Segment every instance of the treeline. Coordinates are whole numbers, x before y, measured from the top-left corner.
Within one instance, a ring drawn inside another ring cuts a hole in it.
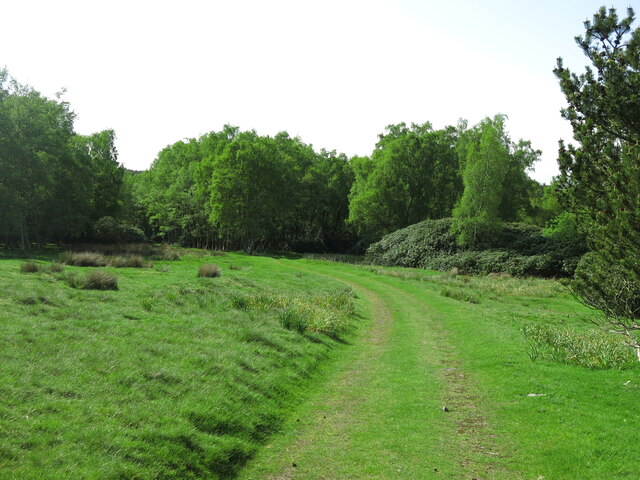
[[[284,132],[272,137],[260,136],[254,131],[240,131],[237,127],[225,126],[222,131],[209,133],[197,139],[177,142],[161,151],[149,170],[137,176],[135,192],[139,210],[145,218],[147,231],[152,238],[184,245],[253,251],[269,248],[281,250],[304,250],[315,249],[344,250],[355,241],[352,232],[345,223],[348,213],[348,196],[353,180],[353,172],[346,156],[322,150],[318,153],[310,146]]]
[[[526,175],[541,155],[526,141],[512,142],[505,128],[506,117],[498,115],[471,127],[465,122],[435,130],[430,123],[389,125],[380,136],[371,156],[350,158],[334,151],[319,150],[283,132],[272,137],[226,125],[221,131],[174,143],[161,151],[147,172],[128,172],[118,162],[112,129],[85,137],[74,132],[74,114],[61,98],[50,99],[10,79],[5,69],[0,78],[0,197],[4,209],[0,222],[0,240],[5,246],[27,248],[49,242],[97,241],[114,242],[149,240],[203,248],[363,253],[367,246],[389,233],[427,219],[453,218],[452,228],[464,246],[477,249],[494,242],[504,221],[543,225],[561,211],[550,187],[539,184]]]
[[[59,98],[48,99],[34,89],[11,80],[5,68],[0,71],[0,182],[0,241],[7,246],[28,248],[52,241],[63,241],[88,238],[92,225],[101,217],[119,215],[123,208],[122,186],[124,169],[118,165],[114,131],[109,130],[86,136],[76,134],[73,129],[74,115],[68,104]]]
[[[360,251],[386,234],[423,220],[450,217],[458,204],[459,229],[473,228],[474,243],[489,242],[501,222],[523,221],[541,225],[559,212],[558,204],[553,200],[550,187],[541,186],[525,174],[539,157],[540,152],[533,150],[528,142],[512,143],[504,128],[505,116],[495,116],[469,128],[465,122],[437,131],[428,123],[408,126],[403,123],[386,127],[370,157],[352,157],[323,150],[317,152],[298,138],[291,138],[286,132],[270,137],[228,126],[221,131],[173,144],[162,151],[149,169],[136,177],[134,196],[148,236],[169,242],[202,247],[254,250],[269,249],[307,251]],[[482,222],[469,226],[470,219],[481,218]],[[502,155],[496,164],[496,154]]]

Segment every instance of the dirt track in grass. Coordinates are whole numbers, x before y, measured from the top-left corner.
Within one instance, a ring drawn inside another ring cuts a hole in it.
[[[285,428],[241,474],[242,479],[300,480],[343,479],[422,479],[428,478],[483,479],[511,478],[501,464],[505,454],[498,450],[474,380],[465,371],[440,315],[429,307],[429,291],[417,291],[410,283],[365,272],[356,272],[318,264],[287,262],[289,266],[310,275],[329,276],[352,287],[365,304],[365,316],[369,322],[364,332],[315,395],[299,408],[295,416]]]

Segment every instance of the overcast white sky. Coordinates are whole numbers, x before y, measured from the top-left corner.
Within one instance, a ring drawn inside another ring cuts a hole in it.
[[[350,156],[371,154],[379,133],[390,123],[431,122],[437,129],[463,118],[472,123],[501,112],[509,116],[507,126],[513,139],[528,138],[544,154],[532,177],[547,182],[557,173],[556,160],[558,138],[571,139],[571,129],[558,112],[565,102],[552,71],[557,57],[562,55],[568,65],[581,71],[585,62],[572,37],[584,33],[583,24],[603,2],[588,0],[460,0],[456,1],[406,0],[306,0],[52,1],[1,2],[0,61],[16,79],[50,96],[66,87],[66,97],[77,115],[76,130],[83,135],[112,127],[116,132],[120,163],[132,169],[146,169],[165,145],[222,128],[225,122],[269,136],[284,130],[317,148],[335,149]],[[608,1],[622,15],[636,2]]]

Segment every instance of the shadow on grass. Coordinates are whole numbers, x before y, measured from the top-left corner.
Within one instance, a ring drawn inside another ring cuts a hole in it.
[[[293,252],[277,251],[267,251],[263,252],[257,252],[251,255],[267,257],[275,259],[279,259],[296,260],[304,258],[302,254]]]
[[[48,245],[44,247],[36,250],[29,250],[25,251],[20,249],[4,248],[0,248],[0,259],[9,260],[28,260],[51,261],[55,260],[57,257],[64,249],[61,247],[53,245]]]

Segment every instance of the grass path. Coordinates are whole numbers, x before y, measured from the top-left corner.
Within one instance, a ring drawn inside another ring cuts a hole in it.
[[[501,461],[504,456],[497,445],[472,378],[462,369],[459,354],[448,340],[445,326],[437,312],[431,308],[428,295],[423,291],[416,291],[411,283],[335,265],[278,261],[306,273],[327,276],[352,286],[369,307],[366,316],[373,319],[364,336],[350,351],[345,360],[316,396],[300,407],[296,417],[241,474],[241,479],[306,479],[333,479],[518,478],[506,473]],[[445,404],[450,411],[442,411]]]

